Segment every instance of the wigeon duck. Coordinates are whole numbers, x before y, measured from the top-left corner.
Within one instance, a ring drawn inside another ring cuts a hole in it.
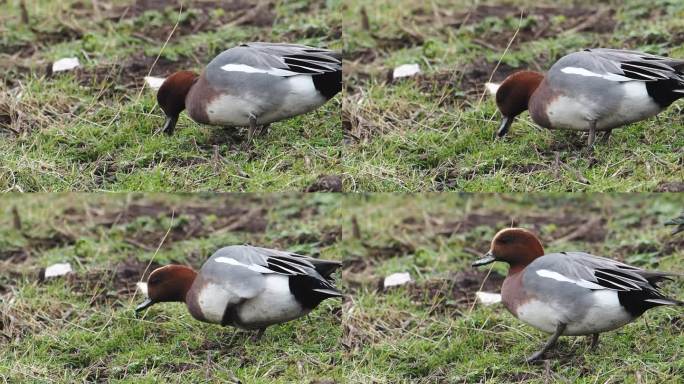
[[[169,265],[156,269],[150,274],[147,283],[137,283],[148,298],[135,309],[139,312],[158,302],[185,302],[191,315],[197,320],[251,330],[258,329],[258,339],[268,326],[289,321],[307,314],[325,299],[343,296],[334,286],[331,274],[342,265],[336,261],[322,260],[282,251],[251,246],[228,246],[218,250],[205,262],[199,272],[182,265]]]
[[[527,358],[528,363],[537,360],[554,345],[559,336],[592,335],[592,349],[597,345],[599,333],[618,328],[634,320],[650,308],[665,305],[684,305],[684,302],[668,298],[659,292],[657,283],[675,274],[645,270],[616,261],[582,252],[565,252],[545,254],[540,240],[530,231],[520,228],[508,228],[498,232],[492,240],[490,249],[483,259],[474,262],[472,266],[481,266],[497,261],[507,262],[510,267],[502,287],[502,302],[515,317],[532,326],[552,335],[543,348]]]
[[[310,112],[322,105],[341,91],[342,67],[340,54],[329,50],[300,45],[254,42],[245,44],[226,50],[213,59],[200,75],[190,71],[176,72],[166,79],[158,90],[157,101],[166,115],[163,131],[172,134],[181,111],[187,108],[189,116],[196,122],[213,125],[240,127],[249,127],[247,145],[251,140],[258,126],[262,126],[262,132],[270,123]]]
[[[516,116],[528,109],[532,120],[540,126],[551,129],[565,129],[590,132],[588,141],[590,148],[595,140],[596,131],[605,131],[606,141],[612,129],[651,117],[662,111],[679,98],[684,97],[684,61],[633,51],[609,49],[589,49],[564,56],[553,65],[546,75],[531,71],[523,71],[515,73],[506,78],[496,91],[496,103],[504,118],[496,134],[500,137],[506,134]]]

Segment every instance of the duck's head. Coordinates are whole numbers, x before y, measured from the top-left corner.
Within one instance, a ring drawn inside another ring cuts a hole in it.
[[[197,80],[198,76],[195,72],[189,71],[180,71],[173,74],[167,78],[157,92],[157,100],[159,105],[166,115],[166,119],[162,130],[169,134],[173,132],[180,113],[185,109],[185,100],[187,95],[191,88]]]
[[[538,72],[530,71],[520,71],[510,75],[501,83],[496,92],[496,103],[498,108],[502,115],[502,121],[496,134],[499,138],[507,133],[515,118],[527,109],[530,98],[544,78],[544,75]]]
[[[184,302],[187,294],[197,274],[192,268],[180,265],[168,265],[156,269],[150,274],[147,283],[142,282],[138,283],[138,287],[147,297],[145,301],[136,307],[136,312],[139,312],[158,302]]]
[[[490,250],[486,253],[482,259],[476,261],[471,265],[476,267],[492,263],[496,261],[500,261],[508,263],[512,269],[522,269],[534,260],[544,254],[544,250],[538,237],[530,231],[522,228],[507,228],[498,232],[491,241]]]

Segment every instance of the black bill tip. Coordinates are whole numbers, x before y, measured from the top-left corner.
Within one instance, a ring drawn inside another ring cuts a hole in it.
[[[504,116],[496,133],[496,137],[502,137],[506,135],[509,130],[510,126],[511,126],[514,119],[514,118],[506,116]]]
[[[162,128],[162,131],[168,135],[172,134],[174,130],[178,120],[178,116],[166,116],[166,119]]]
[[[136,307],[135,312],[138,313],[144,310],[154,304],[154,302],[150,299],[149,298],[147,299]]]
[[[473,267],[477,267],[489,264],[494,262],[497,261],[493,254],[492,255],[491,251],[486,254],[485,254],[483,258],[476,261],[471,264]]]

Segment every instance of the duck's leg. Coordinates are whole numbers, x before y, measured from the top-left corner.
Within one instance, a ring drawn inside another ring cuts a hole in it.
[[[610,137],[612,132],[612,129],[610,130],[605,131],[604,136],[603,134],[602,140],[603,142],[608,143]]]
[[[243,143],[242,148],[244,150],[248,149],[251,146],[254,135],[257,129],[257,117],[252,114],[250,114],[249,119],[249,127],[247,140]]]
[[[595,333],[591,335],[591,341],[590,348],[593,352],[596,349],[599,343],[599,333]]]
[[[596,135],[596,121],[591,121],[590,124],[589,131],[588,146],[591,150],[595,141]]]
[[[536,361],[542,357],[545,352],[555,345],[558,339],[562,334],[565,330],[567,325],[563,323],[559,323],[557,327],[555,332],[541,349],[530,356],[526,360],[526,362],[529,363]]]
[[[255,342],[259,341],[262,337],[266,329],[266,327],[264,327],[258,329],[257,333],[252,336],[252,342]]]

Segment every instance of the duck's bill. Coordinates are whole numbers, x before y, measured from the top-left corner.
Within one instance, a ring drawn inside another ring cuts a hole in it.
[[[507,134],[508,131],[514,120],[514,118],[512,117],[504,116],[500,125],[496,133],[497,138],[498,137],[502,137]]]
[[[154,304],[154,302],[150,299],[149,298],[137,306],[135,310],[136,312],[137,313],[144,310]]]
[[[162,131],[167,134],[172,134],[175,128],[178,118],[178,117],[171,116],[167,116],[163,126]]]
[[[153,304],[155,303],[150,299],[149,300],[148,293],[147,284],[144,282],[139,282],[135,284],[137,287],[146,298],[146,300],[137,306],[135,310],[136,312],[137,313],[147,308]]]
[[[492,253],[488,252],[489,253],[485,254],[483,258],[476,261],[472,263],[472,267],[477,267],[485,265],[492,263],[496,261],[496,259]]]

